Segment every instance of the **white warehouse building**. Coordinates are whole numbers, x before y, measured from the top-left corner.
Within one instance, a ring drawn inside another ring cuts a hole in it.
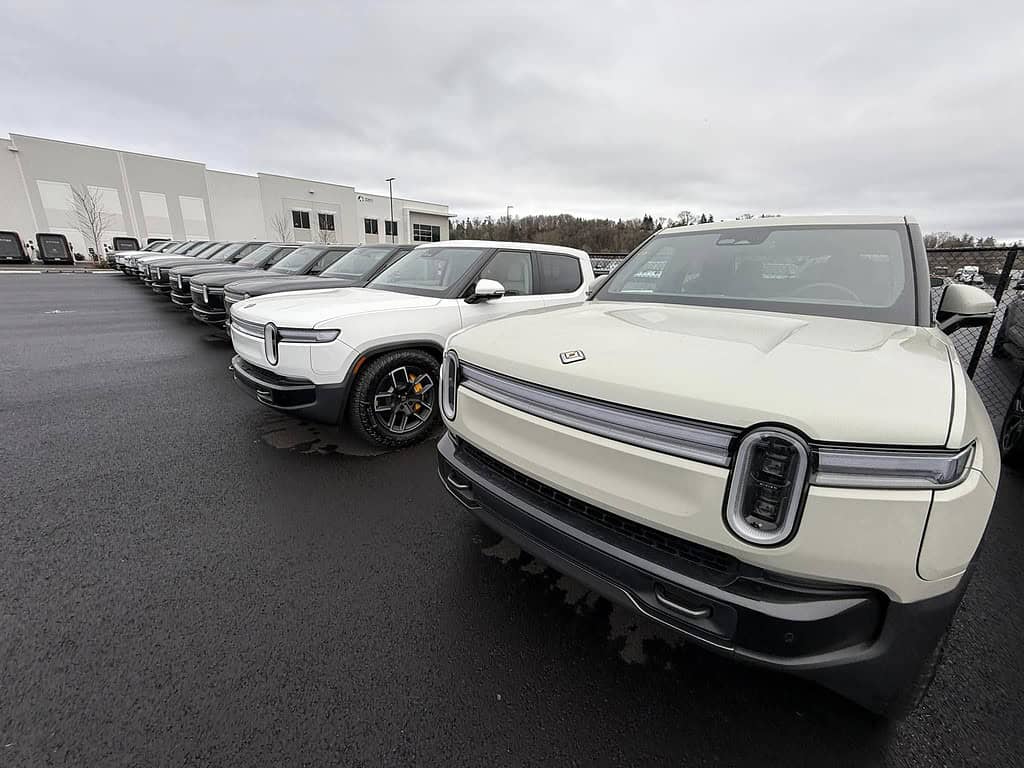
[[[448,205],[394,197],[392,220],[390,195],[363,193],[350,186],[262,173],[250,175],[211,170],[201,163],[15,134],[0,140],[0,230],[17,232],[26,243],[38,233],[64,234],[78,252],[85,254],[93,244],[80,230],[72,191],[86,192],[99,203],[107,223],[102,240],[109,245],[116,236],[136,236],[143,243],[149,238],[359,243],[435,241],[449,239]]]

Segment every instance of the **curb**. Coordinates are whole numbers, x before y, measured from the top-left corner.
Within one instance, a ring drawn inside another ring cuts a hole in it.
[[[71,268],[67,269],[53,268],[45,268],[41,269],[0,269],[0,276],[6,275],[51,274],[120,274],[119,270],[113,269],[80,269]]]

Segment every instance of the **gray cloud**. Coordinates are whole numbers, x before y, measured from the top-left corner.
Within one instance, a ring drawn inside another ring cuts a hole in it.
[[[400,195],[447,201],[458,214],[499,214],[511,203],[518,213],[559,212],[609,216],[670,215],[687,208],[730,218],[744,212],[909,212],[929,230],[945,229],[1024,239],[1024,61],[1018,42],[1024,35],[1024,10],[1019,3],[769,3],[519,3],[511,7],[459,0],[446,3],[230,2],[184,2],[156,5],[119,0],[87,4],[17,0],[7,3],[4,46],[0,48],[0,88],[8,130],[194,159],[217,169],[273,172],[333,180],[376,192],[394,174]]]

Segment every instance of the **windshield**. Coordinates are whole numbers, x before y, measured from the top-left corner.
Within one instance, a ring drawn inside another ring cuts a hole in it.
[[[905,227],[880,225],[860,226],[842,225],[813,227],[757,227],[688,233],[673,232],[653,237],[615,271],[595,297],[600,300],[639,301],[771,311],[912,324],[915,319],[915,293],[910,251]]]
[[[353,249],[339,259],[321,273],[322,277],[342,278],[357,281],[362,278],[367,278],[393,252],[394,248],[390,246],[377,247],[366,246]]]
[[[383,271],[369,283],[368,287],[438,297],[444,296],[463,279],[487,249],[458,247],[417,247]]]
[[[304,271],[324,253],[324,248],[318,247],[307,246],[298,248],[274,265],[273,270],[274,272],[286,274],[298,274]]]
[[[212,262],[220,263],[229,262],[240,251],[244,249],[249,244],[244,243],[230,243],[224,244],[218,249],[214,253],[209,260]]]
[[[211,242],[203,244],[203,246],[186,252],[188,254],[200,259],[207,260],[227,246],[227,244],[222,242]]]
[[[281,247],[275,244],[265,244],[258,247],[236,263],[241,266],[259,266]]]

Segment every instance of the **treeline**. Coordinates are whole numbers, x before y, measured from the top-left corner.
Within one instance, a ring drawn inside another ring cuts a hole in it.
[[[547,215],[534,215],[511,218],[467,218],[453,222],[450,235],[451,239],[500,240],[543,243],[580,248],[590,253],[627,253],[654,232],[664,227],[683,226],[715,222],[713,214],[682,211],[676,217],[655,217],[647,215],[640,218],[622,219],[581,218],[569,214]],[[981,237],[965,233],[958,235],[948,232],[939,232],[924,235],[927,248],[995,246],[999,244],[993,236]],[[774,217],[778,214],[761,214],[757,217],[750,213],[739,216],[740,220]]]
[[[980,237],[965,233],[958,235],[948,232],[938,232],[924,235],[925,244],[927,248],[975,247],[983,246],[995,246],[999,244],[993,236]]]
[[[580,248],[590,253],[627,253],[653,232],[667,226],[676,226],[715,221],[712,215],[703,213],[698,216],[688,211],[683,211],[675,218],[661,217],[656,219],[648,215],[639,218],[614,220],[610,219],[582,218],[567,214],[551,215],[535,215],[512,218],[468,218],[456,221],[452,226],[450,236],[453,239],[502,240],[528,242],[536,242]]]

